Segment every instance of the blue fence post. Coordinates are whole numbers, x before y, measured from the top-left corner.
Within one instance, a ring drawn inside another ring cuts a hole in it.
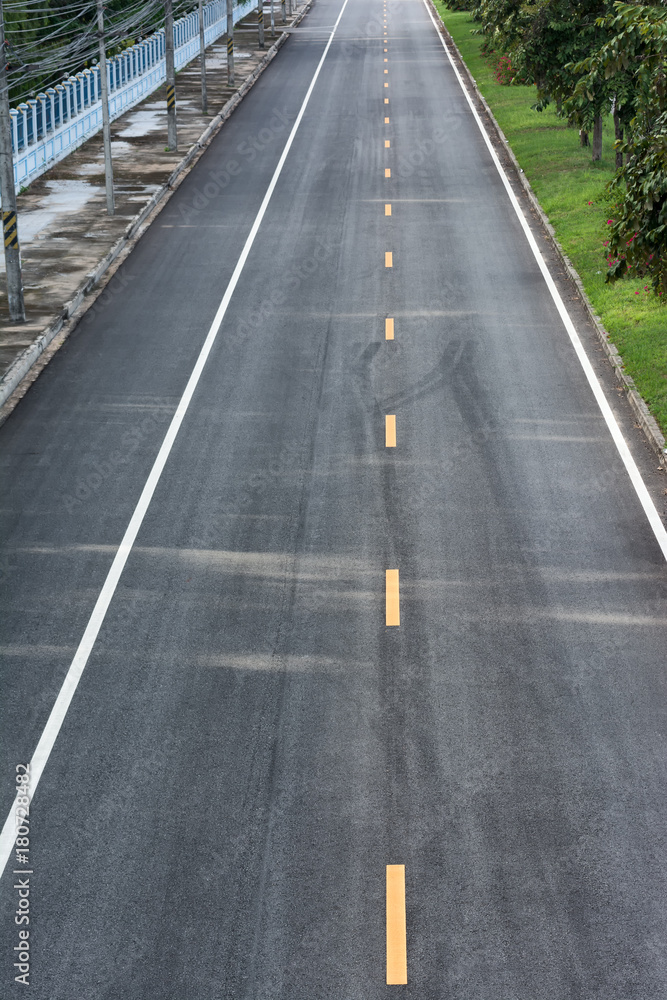
[[[18,124],[19,112],[15,109],[10,109],[12,144],[13,152],[17,153],[19,149]]]
[[[30,111],[29,118],[30,144],[34,144],[37,140],[37,103],[36,99],[32,98],[27,101]]]
[[[42,93],[38,93],[37,98],[38,105],[37,109],[38,127],[37,137],[42,138],[46,135],[47,129],[47,101],[46,94]]]
[[[55,109],[56,92],[54,88],[50,86],[46,92],[49,101],[50,119],[50,129],[55,132],[56,124],[56,107]]]

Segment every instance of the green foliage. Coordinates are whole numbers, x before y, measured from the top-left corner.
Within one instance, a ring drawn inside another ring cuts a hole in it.
[[[630,5],[616,2],[612,12],[599,19],[598,24],[607,36],[608,41],[571,68],[578,79],[569,102],[573,108],[583,100],[592,99],[592,94],[601,91],[614,96],[615,104],[622,121],[628,125],[638,113],[647,116],[655,116],[665,109],[665,71],[667,55],[667,11],[649,6]]]
[[[523,55],[527,70],[537,83],[538,99],[536,109],[541,110],[551,102],[555,102],[559,114],[563,113],[563,102],[570,96],[577,81],[572,68],[573,63],[584,58],[604,41],[603,31],[597,23],[600,15],[605,12],[605,0],[535,0],[524,5],[526,24],[522,41]],[[587,123],[592,124],[594,117],[602,112],[604,104],[602,95],[591,95],[590,106],[587,110]]]
[[[620,149],[628,158],[627,164],[609,184],[610,193],[619,197],[618,212],[610,231],[610,264],[607,280],[612,282],[632,271],[642,277],[647,277],[656,293],[661,296],[667,292],[667,113],[662,113],[652,124],[650,131],[642,132],[636,127],[629,139],[620,145]]]
[[[4,15],[8,62],[10,103],[15,104],[58,82],[69,74],[90,66],[97,60],[98,45],[96,4],[87,0],[45,0],[41,3],[29,2],[23,3],[19,0],[4,7]],[[164,6],[149,0],[104,0],[105,33],[107,37],[107,55],[111,57],[164,24]],[[179,16],[195,4],[184,0],[174,0],[174,17]]]
[[[655,292],[662,296],[667,290],[667,11],[649,6],[630,5],[616,2],[613,11],[600,22],[611,38],[593,54],[572,69],[581,76],[568,103],[573,108],[590,98],[591,93],[613,93],[619,116],[628,129],[627,139],[617,141],[616,147],[626,160],[608,186],[610,193],[617,201],[609,241],[610,253],[607,280],[613,282],[631,272],[648,279]]]

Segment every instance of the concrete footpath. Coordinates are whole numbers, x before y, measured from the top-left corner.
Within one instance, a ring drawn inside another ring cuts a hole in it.
[[[286,26],[282,25],[280,3],[274,3],[275,37],[270,32],[270,6],[265,6],[265,48],[259,50],[256,7],[235,28],[235,88],[227,86],[226,35],[208,48],[206,52],[208,115],[201,113],[201,64],[197,58],[177,75],[178,151],[166,150],[167,117],[164,85],[111,124],[116,212],[114,217],[107,216],[104,180],[104,163],[101,131],[18,196],[19,237],[21,245],[27,323],[15,325],[9,321],[3,259],[0,263],[0,422],[5,418],[99,292],[150,220],[166,201],[164,185],[174,186],[187,174],[187,168],[174,176],[188,153],[194,163],[198,140],[225,106],[251,84],[269,60],[273,43],[286,41],[288,31],[299,23],[309,3],[298,3]],[[23,371],[30,362],[28,375]],[[19,373],[22,381],[15,386]]]

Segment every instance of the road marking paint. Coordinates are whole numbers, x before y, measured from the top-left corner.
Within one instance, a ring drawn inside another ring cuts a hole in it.
[[[385,64],[386,63],[388,62],[388,58],[385,57],[384,60]],[[387,72],[386,69],[385,72]]]
[[[389,103],[389,99],[387,98],[385,98],[384,101],[385,104],[388,104]]]
[[[341,19],[349,1],[344,1],[322,54],[249,233],[157,455],[111,565],[84,632],[30,762],[30,786],[26,793],[31,800],[38,785],[104,621],[109,607],[178,434],[227,311],[302,120]],[[19,804],[17,794],[0,834],[0,875],[14,849],[16,810]]]
[[[390,148],[390,140],[385,140],[385,148]]]
[[[391,177],[391,169],[389,168],[385,168],[385,178],[387,178]]]
[[[385,124],[389,124],[390,121],[389,117],[385,117],[384,122]],[[385,102],[386,104],[386,101]]]
[[[393,569],[391,570],[386,570],[386,626],[400,626],[399,580],[399,569]]]
[[[600,384],[572,320],[551,275],[526,218],[513,191],[509,180],[501,164],[459,72],[440,32],[426,0],[424,4],[476,122],[537,263],[599,407],[640,502],[664,557],[667,561],[667,530],[664,526]]]
[[[407,947],[405,889],[405,865],[386,865],[386,984],[391,985],[407,985]]]
[[[385,204],[385,216],[391,216],[392,214],[392,209],[391,204]]]
[[[396,415],[386,415],[385,422],[385,447],[396,447]]]
[[[385,252],[385,268],[389,268],[393,267],[393,256],[392,252]]]
[[[389,317],[385,318],[385,338],[388,340],[394,340],[394,319]]]
[[[388,69],[385,69],[384,72],[386,74],[388,74]],[[385,86],[389,85],[385,83]]]
[[[388,82],[385,82],[384,85],[385,88],[388,88],[389,85]]]

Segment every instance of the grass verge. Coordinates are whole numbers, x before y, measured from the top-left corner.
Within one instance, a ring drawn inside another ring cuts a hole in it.
[[[613,130],[609,116],[605,117],[602,161],[592,163],[591,149],[579,146],[577,130],[567,127],[551,108],[539,113],[530,109],[536,100],[536,88],[522,85],[505,86],[496,82],[493,68],[480,53],[481,37],[470,33],[476,27],[468,12],[450,10],[439,0],[434,0],[438,11],[512,148],[555,232],[557,238],[582,280],[587,294],[623,359],[626,368],[663,432],[667,437],[667,307],[660,304],[638,279],[623,280],[613,285],[606,284],[605,240],[607,223],[611,209],[604,187],[614,172]]]

